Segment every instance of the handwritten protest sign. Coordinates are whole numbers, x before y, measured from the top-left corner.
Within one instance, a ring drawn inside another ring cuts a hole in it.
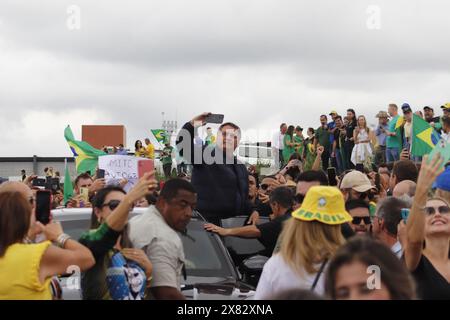
[[[99,169],[105,170],[105,179],[107,185],[118,185],[122,179],[127,179],[128,181],[127,185],[124,188],[127,193],[137,182],[139,178],[138,175],[138,158],[132,156],[118,155],[108,155],[99,157],[99,161],[98,163]]]

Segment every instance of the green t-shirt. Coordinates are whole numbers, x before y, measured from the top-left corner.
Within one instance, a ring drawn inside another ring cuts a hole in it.
[[[161,158],[163,166],[164,165],[168,164],[172,164],[172,155],[173,147],[169,146],[170,147],[165,147],[163,150],[164,155]]]
[[[330,133],[327,128],[319,127],[316,131],[315,137],[319,141],[317,142],[327,150],[331,149],[330,148]]]
[[[400,116],[398,115],[391,119],[388,124],[388,128],[389,132],[395,132],[397,136],[388,136],[386,139],[386,147],[389,148],[398,148],[400,149],[402,145],[401,128],[402,127],[397,127],[399,128],[395,129]]]

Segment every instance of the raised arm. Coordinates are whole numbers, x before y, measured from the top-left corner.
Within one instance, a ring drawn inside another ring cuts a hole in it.
[[[200,126],[204,126],[206,123],[206,118],[212,113],[206,112],[196,117],[189,122],[185,123],[185,124],[180,131],[177,137],[176,143],[180,156],[182,157],[191,164],[196,164],[195,157],[196,152],[194,150],[197,148],[202,149],[202,146],[196,146],[194,142],[197,130]],[[203,162],[203,159],[200,160]]]
[[[407,267],[410,271],[414,271],[417,267],[421,259],[425,237],[425,215],[423,211],[427,201],[428,192],[438,175],[444,171],[440,167],[443,161],[443,160],[438,153],[436,158],[435,156],[428,164],[428,157],[426,154],[423,159],[417,183],[417,187],[411,211],[406,224],[407,242],[405,253],[405,259]]]

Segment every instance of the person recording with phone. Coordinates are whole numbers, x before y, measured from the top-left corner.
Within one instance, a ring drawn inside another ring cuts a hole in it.
[[[34,197],[30,188],[21,182],[9,182],[0,186],[0,238],[0,300],[50,300],[55,297],[52,293],[52,279],[58,275],[66,274],[71,266],[78,266],[82,272],[94,265],[95,259],[87,248],[70,238],[63,230],[59,223],[52,223],[44,224],[36,220],[35,213],[36,206],[39,206],[38,199]],[[38,234],[43,234],[45,240],[39,243],[34,240]]]
[[[214,115],[210,113],[203,113],[184,125],[177,138],[177,148],[182,156],[193,166],[192,179],[191,181],[198,193],[197,209],[208,221],[217,225],[221,225],[221,220],[238,215],[250,215],[253,207],[248,198],[249,189],[248,180],[248,172],[245,165],[238,161],[234,153],[239,144],[241,136],[241,129],[235,124],[231,122],[223,123],[223,115]],[[208,122],[221,123],[217,136],[216,144],[205,146],[194,144],[195,138],[198,134],[198,128],[207,124]]]

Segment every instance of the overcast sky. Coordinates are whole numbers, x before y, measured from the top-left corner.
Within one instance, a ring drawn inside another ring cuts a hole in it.
[[[450,100],[450,18],[450,2],[445,0],[399,0],[391,1],[342,0],[316,1],[286,0],[187,0],[67,1],[63,0],[45,1],[0,0],[0,156],[71,156],[63,135],[64,127],[70,123],[76,137],[81,139],[81,124],[124,124],[127,129],[128,147],[132,147],[135,139],[144,138],[152,128],[161,128],[163,110],[166,118],[181,123],[204,111],[224,113],[227,121],[235,121],[245,130],[257,131],[259,140],[266,140],[281,122],[297,125],[318,127],[319,115],[335,109],[343,113],[351,106],[374,123],[376,111],[386,110],[387,104],[409,102],[414,110],[431,104],[440,116],[439,106]],[[73,29],[77,21],[76,8],[80,9],[80,29]],[[67,9],[76,4],[75,11]]]

